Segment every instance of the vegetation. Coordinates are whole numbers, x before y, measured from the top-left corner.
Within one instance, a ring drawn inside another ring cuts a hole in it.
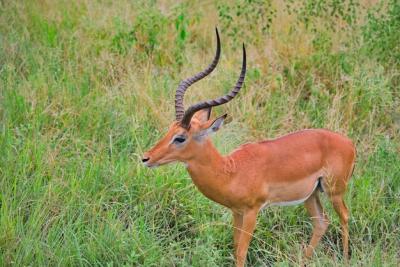
[[[172,165],[150,170],[140,165],[140,157],[164,132],[174,117],[174,92],[180,80],[202,69],[212,59],[215,45],[214,27],[218,25],[222,40],[222,59],[214,75],[193,86],[187,95],[186,104],[226,93],[234,83],[240,69],[241,43],[245,42],[249,56],[247,81],[237,100],[214,110],[214,114],[228,112],[232,121],[213,138],[221,152],[227,153],[243,142],[275,137],[303,128],[324,127],[349,135],[357,145],[358,158],[354,176],[349,186],[347,201],[351,213],[350,226],[351,266],[397,266],[400,260],[400,26],[400,2],[392,0],[374,4],[369,1],[277,1],[241,0],[212,2],[155,0],[149,1],[0,1],[0,265],[35,266],[229,266],[233,265],[231,213],[206,198],[196,190],[183,166]],[[302,206],[283,208],[271,208],[261,212],[247,261],[249,266],[296,265],[302,261],[302,251],[310,237],[311,223]],[[310,265],[342,265],[339,222],[329,203],[323,198],[332,222]]]

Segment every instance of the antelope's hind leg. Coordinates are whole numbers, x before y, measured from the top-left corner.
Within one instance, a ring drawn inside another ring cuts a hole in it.
[[[306,200],[304,204],[312,220],[313,226],[313,231],[311,239],[309,244],[305,251],[305,257],[310,258],[313,254],[314,250],[318,244],[321,238],[325,233],[327,229],[329,224],[329,220],[325,214],[318,195],[318,190],[315,190],[310,197]]]
[[[349,214],[348,210],[343,199],[343,195],[339,195],[331,197],[331,199],[334,209],[338,215],[339,216],[342,229],[342,234],[343,252],[343,256],[346,261],[348,260],[349,248],[348,249],[349,235],[348,224]]]

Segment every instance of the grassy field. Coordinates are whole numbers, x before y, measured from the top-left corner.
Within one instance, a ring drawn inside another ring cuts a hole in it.
[[[0,266],[233,266],[231,213],[202,196],[193,185],[183,165],[172,165],[150,170],[140,164],[141,154],[162,136],[174,116],[174,94],[179,81],[203,68],[213,57],[215,42],[214,27],[218,26],[222,40],[222,59],[216,71],[207,79],[195,85],[187,94],[186,104],[221,95],[232,87],[240,70],[242,41],[246,43],[248,54],[248,73],[244,87],[237,99],[215,110],[213,115],[228,112],[232,121],[213,138],[220,151],[227,153],[243,142],[276,137],[299,129],[315,127],[327,128],[349,135],[357,145],[358,157],[355,172],[345,197],[350,211],[350,264],[354,266],[398,266],[400,261],[400,5],[398,0],[382,1],[268,1],[255,0],[211,1],[118,1],[0,1]],[[247,260],[249,266],[292,266],[301,263],[303,249],[310,238],[311,222],[302,205],[285,208],[271,208],[261,212]],[[333,266],[342,264],[339,222],[329,203],[323,198],[332,222],[314,257],[310,262],[311,266]]]

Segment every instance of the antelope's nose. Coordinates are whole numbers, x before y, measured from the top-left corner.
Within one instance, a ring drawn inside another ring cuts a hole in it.
[[[147,162],[147,160],[148,162],[150,158],[148,157],[143,157],[142,160],[143,163]]]

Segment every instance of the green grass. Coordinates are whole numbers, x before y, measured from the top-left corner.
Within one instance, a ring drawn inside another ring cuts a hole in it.
[[[222,39],[223,57],[214,75],[196,85],[188,92],[186,104],[220,95],[232,86],[239,72],[241,42],[246,42],[249,59],[245,86],[237,99],[215,110],[214,114],[229,112],[232,122],[213,138],[220,151],[227,153],[243,142],[274,137],[303,128],[324,127],[349,135],[357,145],[358,155],[356,168],[346,198],[351,214],[350,224],[351,266],[398,266],[400,259],[400,89],[398,1],[390,1],[374,6],[363,0],[360,5],[344,4],[339,1],[321,1],[321,7],[309,1],[283,4],[279,1],[220,1],[218,5],[189,1],[179,4],[169,1],[60,1],[0,1],[0,34],[0,265],[7,266],[229,266],[233,265],[231,213],[199,194],[182,165],[172,165],[153,170],[146,169],[140,163],[141,154],[160,137],[174,118],[173,97],[179,81],[204,67],[214,54],[214,26],[218,25]],[[249,266],[292,266],[302,262],[302,250],[310,238],[311,222],[302,206],[264,210],[260,215],[247,260]],[[339,222],[328,202],[323,198],[332,222],[310,265],[342,265]]]

